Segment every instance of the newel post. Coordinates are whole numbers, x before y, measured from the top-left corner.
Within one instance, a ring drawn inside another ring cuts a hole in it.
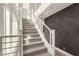
[[[55,55],[55,30],[52,30],[52,41],[51,39],[52,43],[53,55]]]

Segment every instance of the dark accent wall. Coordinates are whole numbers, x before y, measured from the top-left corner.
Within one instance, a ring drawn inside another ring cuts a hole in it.
[[[55,29],[56,31],[56,40],[55,38],[56,45],[57,47],[70,53],[77,56],[79,55],[79,4],[77,3],[75,4],[74,4],[60,11],[55,14],[50,16],[45,19],[45,22],[50,29]]]

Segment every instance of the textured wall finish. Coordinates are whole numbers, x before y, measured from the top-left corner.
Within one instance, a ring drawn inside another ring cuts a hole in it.
[[[74,55],[79,55],[79,4],[74,4],[60,11],[55,14],[50,16],[47,18],[46,18],[45,22],[48,26],[49,27],[52,29],[53,27],[56,31],[56,45],[57,47],[62,49]]]

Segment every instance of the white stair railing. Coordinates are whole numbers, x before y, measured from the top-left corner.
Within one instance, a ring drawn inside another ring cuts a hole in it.
[[[33,9],[32,12],[32,20],[36,26],[36,27],[41,35],[43,37],[41,38],[45,40],[42,40],[46,43],[47,41],[47,44],[44,44],[47,46],[49,54],[51,55],[55,55],[55,30],[52,29],[52,30],[39,18],[33,13]]]

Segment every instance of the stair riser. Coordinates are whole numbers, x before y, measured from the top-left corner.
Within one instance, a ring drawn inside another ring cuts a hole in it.
[[[31,44],[31,42],[37,42],[42,40],[40,39],[30,39],[28,40]],[[27,41],[26,39],[25,41]]]
[[[39,32],[24,32],[24,34],[34,34]]]
[[[27,21],[29,20],[23,20],[23,22],[30,23],[31,21],[32,20]]]
[[[40,37],[40,34],[29,34],[29,36],[34,37]],[[27,34],[26,34],[22,36],[25,37],[23,38],[27,37]]]
[[[30,23],[25,21],[25,22],[22,23],[24,24],[30,24]]]
[[[30,24],[22,24],[25,26],[34,26],[36,25]]]
[[[23,28],[32,28],[36,26],[34,26],[23,26]]]
[[[28,24],[34,24],[32,23],[23,22],[23,25]]]
[[[36,25],[28,24],[23,24],[23,26],[34,26]]]
[[[23,25],[33,25],[34,27],[34,24],[32,23],[23,23]]]
[[[28,49],[40,46],[44,46],[44,43],[43,42],[41,43],[30,45],[24,46],[23,50],[24,48],[24,50],[27,49]]]
[[[25,31],[29,31],[27,30],[32,31],[32,30],[35,31],[36,30],[37,32],[37,29],[30,29],[27,28],[23,30]]]
[[[30,34],[28,35],[35,34],[40,34],[38,33],[22,33],[25,35]]]
[[[31,37],[40,37],[39,33],[38,35],[31,35]]]
[[[43,53],[47,51],[46,47],[45,49],[38,50],[27,54],[24,54],[24,56],[32,56]]]
[[[24,30],[24,32],[37,32],[37,30]]]
[[[35,29],[35,27],[23,27],[23,29]]]
[[[34,27],[36,26],[28,25],[23,25],[23,27]]]
[[[22,30],[37,30],[34,28],[25,28]]]
[[[40,37],[40,35],[31,35],[31,37]],[[25,35],[22,37],[26,38],[28,36]]]

